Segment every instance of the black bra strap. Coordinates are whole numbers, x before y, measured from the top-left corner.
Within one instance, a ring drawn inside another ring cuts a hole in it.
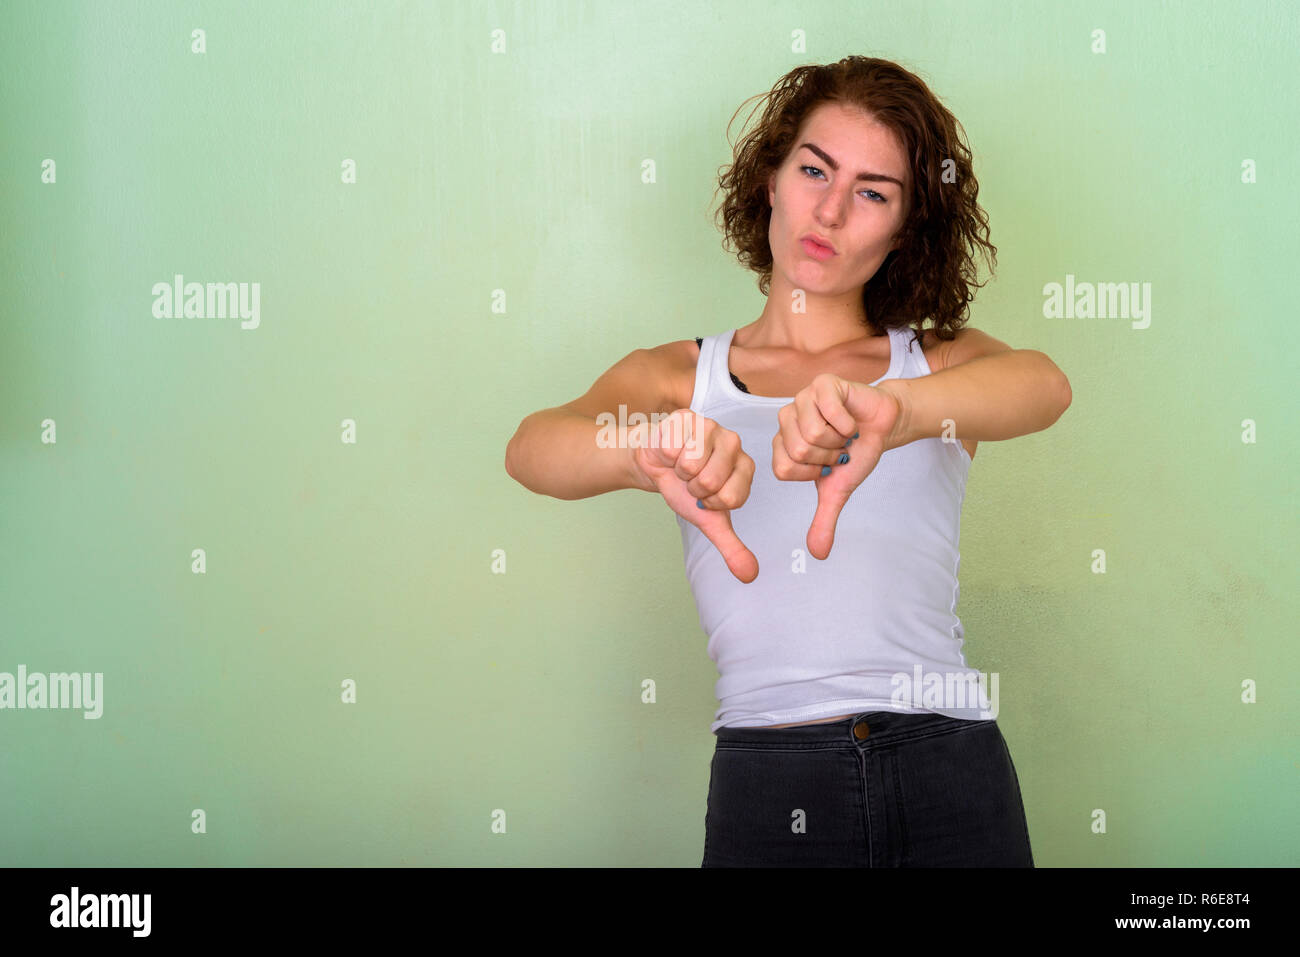
[[[740,391],[749,394],[749,391],[742,381],[733,373],[729,373],[732,381]],[[702,348],[702,337],[696,337],[695,340],[698,346]]]

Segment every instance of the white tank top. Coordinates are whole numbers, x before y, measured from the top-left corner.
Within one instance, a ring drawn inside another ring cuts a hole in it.
[[[690,409],[737,433],[756,468],[747,502],[730,514],[734,530],[759,561],[759,576],[748,585],[735,578],[712,542],[679,515],[686,573],[719,677],[715,692],[720,705],[711,728],[767,726],[874,710],[939,713],[978,721],[990,718],[987,690],[961,653],[965,630],[957,616],[960,518],[970,457],[960,442],[929,437],[885,452],[868,478],[855,490],[839,515],[831,554],[823,562],[807,553],[806,535],[817,505],[813,481],[779,481],[771,471],[771,443],[779,428],[777,412],[792,399],[750,395],[733,384],[727,360],[735,329],[702,339]],[[911,329],[890,329],[891,364],[881,380],[926,376],[931,371]]]

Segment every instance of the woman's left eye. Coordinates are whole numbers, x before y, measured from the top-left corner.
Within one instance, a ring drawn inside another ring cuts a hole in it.
[[[873,190],[868,189],[861,192],[870,193],[874,198],[874,202],[887,203],[886,197]],[[814,174],[822,175],[820,169],[809,166],[801,166],[800,169],[810,176]]]

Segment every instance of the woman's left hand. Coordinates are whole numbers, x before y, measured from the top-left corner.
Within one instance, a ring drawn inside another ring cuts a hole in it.
[[[781,428],[773,440],[772,469],[777,479],[787,481],[816,481],[819,502],[806,538],[810,553],[822,561],[830,555],[838,516],[854,490],[868,477],[881,457],[886,442],[903,415],[900,397],[887,389],[846,380],[829,373],[820,374],[777,413]]]

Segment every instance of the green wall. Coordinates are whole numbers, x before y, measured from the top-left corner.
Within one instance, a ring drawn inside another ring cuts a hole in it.
[[[1294,3],[745,3],[7,3],[0,7],[3,316],[0,337],[0,671],[103,673],[103,716],[89,721],[73,710],[0,710],[0,865],[699,865],[717,678],[684,576],[678,528],[662,498],[631,490],[569,502],[532,495],[503,471],[504,446],[525,414],[570,400],[629,350],[749,324],[764,306],[752,277],[723,250],[709,211],[732,112],[791,68],[856,53],[891,58],[921,74],[965,125],[1000,266],[973,306],[971,323],[1016,347],[1045,351],[1070,377],[1074,404],[1052,429],[978,450],[963,511],[961,614],[971,666],[1000,673],[1000,724],[1016,759],[1038,866],[1297,865],[1296,426],[1294,407],[1297,110]],[[1151,321],[1045,317],[1043,287],[1075,281],[1151,283]],[[259,284],[259,323],[154,315],[154,284],[186,281]]]

